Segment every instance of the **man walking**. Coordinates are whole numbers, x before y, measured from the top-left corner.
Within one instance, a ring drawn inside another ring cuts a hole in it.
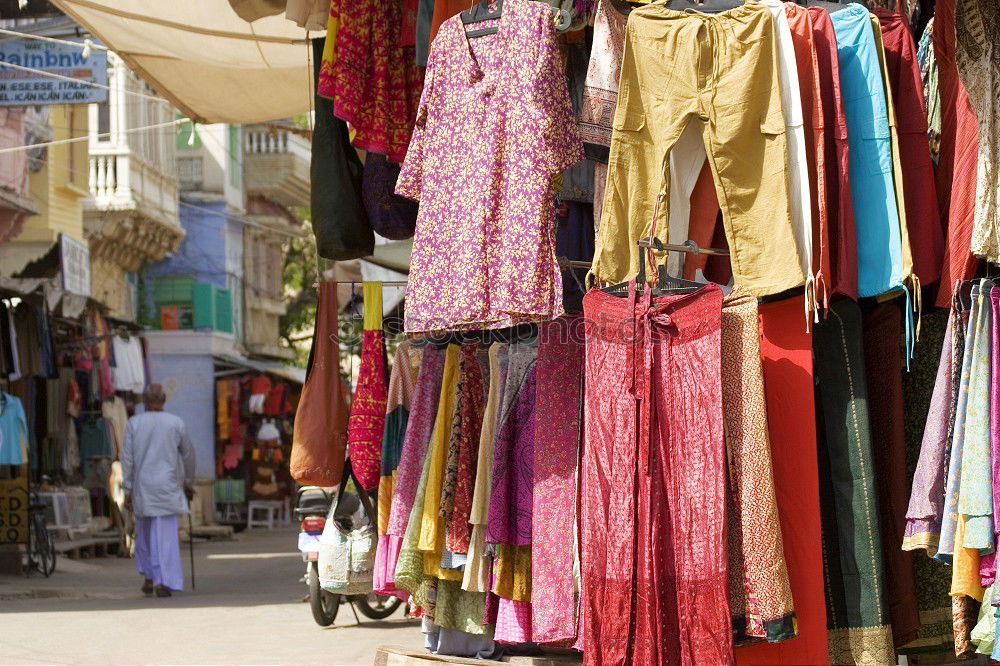
[[[178,533],[178,516],[189,511],[188,502],[189,486],[195,471],[195,454],[181,418],[162,411],[167,398],[160,384],[150,384],[143,396],[146,412],[128,419],[122,457],[126,508],[132,509],[135,516],[135,557],[137,569],[145,578],[142,589],[148,596],[154,593],[159,597],[170,597],[172,591],[183,590],[183,574]]]

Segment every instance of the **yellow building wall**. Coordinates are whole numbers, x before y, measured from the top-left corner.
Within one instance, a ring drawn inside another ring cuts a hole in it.
[[[38,206],[39,214],[28,219],[22,233],[15,240],[25,242],[54,242],[61,231],[79,240],[84,241],[84,232],[82,202],[89,194],[89,167],[88,142],[84,140],[73,143],[49,146],[44,168],[30,175],[30,191]],[[88,105],[57,105],[50,108],[50,120],[53,131],[53,140],[82,137],[88,134]]]

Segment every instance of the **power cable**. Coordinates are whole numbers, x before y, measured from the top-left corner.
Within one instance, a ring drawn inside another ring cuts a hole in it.
[[[123,90],[118,90],[106,85],[80,78],[70,77],[43,70],[6,62],[0,62],[0,67],[8,68],[33,73],[38,75],[72,82],[93,87],[148,99],[170,105],[169,101],[161,97],[133,91]]]
[[[88,141],[94,136],[99,137],[109,137],[114,133],[110,132],[93,135],[88,134],[82,136],[56,140],[45,142],[0,148],[0,154],[10,153],[57,145],[80,142],[81,141]],[[148,130],[179,125],[186,122],[195,123],[190,119],[185,117],[166,122],[139,127],[120,130],[119,133],[126,134],[134,133]]]

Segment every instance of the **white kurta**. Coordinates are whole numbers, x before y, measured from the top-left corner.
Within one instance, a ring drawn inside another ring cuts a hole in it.
[[[188,504],[183,491],[183,482],[192,480],[195,472],[195,454],[183,422],[178,416],[163,412],[149,412],[132,417],[127,423],[122,461],[125,492],[131,495],[134,515],[139,518],[175,515],[188,512]]]

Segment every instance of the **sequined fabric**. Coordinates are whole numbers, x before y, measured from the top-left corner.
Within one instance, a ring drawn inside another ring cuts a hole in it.
[[[725,525],[725,448],[722,418],[722,394],[719,357],[722,295],[717,286],[709,285],[692,294],[676,296],[619,298],[595,289],[585,295],[586,337],[586,382],[581,530],[584,664],[727,664],[733,661],[731,624],[727,596]]]

